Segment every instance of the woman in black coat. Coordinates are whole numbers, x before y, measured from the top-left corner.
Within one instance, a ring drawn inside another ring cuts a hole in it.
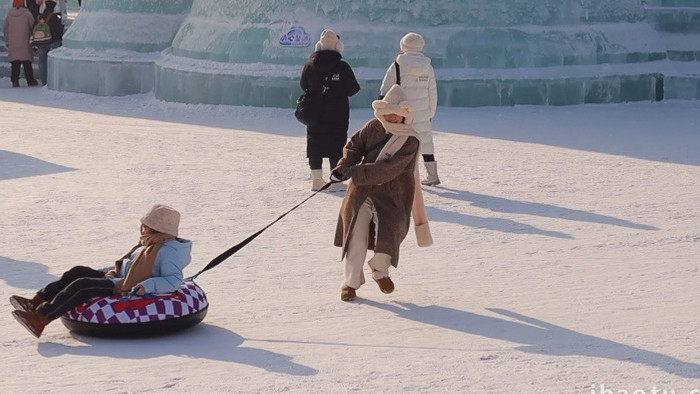
[[[347,133],[349,125],[349,114],[350,108],[349,97],[354,95],[361,89],[349,64],[342,60],[342,53],[344,46],[336,33],[329,29],[325,29],[321,34],[320,40],[316,43],[315,50],[305,64],[301,75],[300,84],[302,90],[307,91],[322,92],[321,116],[318,125],[307,127],[307,153],[313,183],[312,190],[316,191],[325,185],[322,170],[322,162],[324,157],[328,157],[331,169],[335,167],[343,154],[343,148],[347,140]]]

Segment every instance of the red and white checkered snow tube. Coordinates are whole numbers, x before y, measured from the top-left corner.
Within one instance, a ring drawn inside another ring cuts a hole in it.
[[[107,297],[96,297],[66,313],[62,318],[62,322],[70,331],[91,336],[118,337],[160,335],[196,325],[203,320],[208,308],[208,302],[205,294],[201,288],[191,280],[185,280],[178,291],[168,294],[159,294],[140,297],[136,296],[124,297],[117,296]]]

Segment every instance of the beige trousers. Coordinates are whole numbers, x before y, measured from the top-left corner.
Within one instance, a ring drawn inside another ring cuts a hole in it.
[[[365,282],[364,272],[363,270],[368,248],[369,226],[372,221],[378,229],[378,224],[375,210],[371,199],[367,198],[360,208],[352,231],[349,237],[345,262],[345,280],[342,287],[349,287],[357,289]],[[391,264],[391,256],[384,253],[374,253],[374,256],[367,262],[372,270],[372,277],[376,280],[389,276],[389,268]]]

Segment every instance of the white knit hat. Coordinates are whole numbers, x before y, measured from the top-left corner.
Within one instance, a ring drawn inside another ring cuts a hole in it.
[[[396,114],[405,118],[404,123],[408,125],[412,124],[413,119],[411,110],[411,106],[406,95],[403,91],[400,85],[394,84],[389,90],[383,99],[372,101],[372,107],[376,116],[383,124],[385,121],[382,115],[391,114]]]
[[[167,205],[156,204],[150,209],[148,213],[141,218],[141,223],[159,232],[175,236],[176,238],[178,235],[178,230],[180,219],[180,213]]]
[[[326,29],[321,32],[320,40],[316,43],[315,47],[315,51],[328,50],[334,50],[342,55],[344,48],[344,44],[340,40],[340,36],[336,34],[332,29]]]
[[[408,32],[400,41],[400,49],[404,52],[421,52],[425,44],[425,40],[420,34],[412,32]]]

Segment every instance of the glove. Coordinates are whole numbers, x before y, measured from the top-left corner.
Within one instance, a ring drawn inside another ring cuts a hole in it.
[[[351,178],[351,168],[349,167],[345,168],[343,172],[336,170],[332,171],[330,178],[331,182],[337,183],[340,182],[344,181]]]
[[[129,295],[133,295],[142,296],[145,294],[145,289],[143,285],[139,284],[135,285],[137,286],[132,287],[131,292],[130,290]]]
[[[338,171],[336,170],[331,172],[330,181],[334,183],[342,182],[342,174]]]

